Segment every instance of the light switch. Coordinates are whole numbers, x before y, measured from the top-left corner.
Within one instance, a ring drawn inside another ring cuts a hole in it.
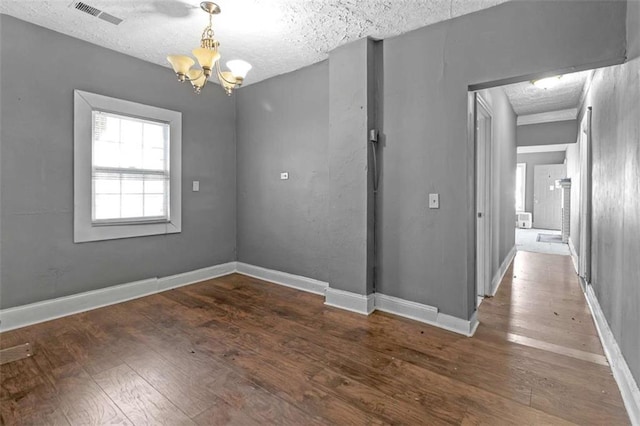
[[[283,180],[287,180],[289,179],[289,175],[288,172],[281,172],[280,175],[280,179]]]
[[[192,191],[194,192],[198,192],[199,190],[199,181],[193,181],[192,184]]]
[[[432,209],[438,209],[439,207],[439,194],[435,193],[431,193],[430,195],[429,193],[429,208]]]

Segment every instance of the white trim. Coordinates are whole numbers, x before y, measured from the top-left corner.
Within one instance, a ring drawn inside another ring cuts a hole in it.
[[[467,321],[453,316],[438,312],[438,308],[428,305],[418,303],[379,293],[375,293],[375,304],[374,309],[389,313],[414,320],[470,337],[474,334],[479,324],[476,317],[476,313],[473,314],[471,320]]]
[[[214,278],[235,272],[235,262],[228,263],[175,275],[161,278],[153,278],[109,287],[101,289],[29,304],[7,309],[0,310],[0,331],[3,332],[91,310],[157,293],[169,289],[191,284],[196,282]]]
[[[579,260],[577,252],[570,236],[568,240],[568,245],[573,265],[577,275],[578,273],[579,275]]]
[[[366,315],[378,310],[418,321],[467,336],[473,336],[478,326],[475,312],[469,321],[441,313],[434,307],[378,293],[366,295],[362,295],[328,287],[328,283],[305,277],[268,269],[240,262],[229,262],[213,266],[165,277],[148,279],[119,285],[2,310],[0,310],[0,332],[11,330],[103,307],[154,294],[171,289],[204,281],[233,273],[242,274],[299,290],[325,296],[326,305]]]
[[[573,120],[577,119],[578,111],[576,107],[571,109],[559,110],[533,114],[523,115],[517,117],[517,126],[526,125],[562,121]]]
[[[336,289],[330,288],[326,288],[325,299],[325,305],[331,306],[357,313],[367,315],[371,314],[375,309],[375,301],[374,294],[364,295]]]
[[[477,317],[477,311],[472,314],[472,315],[470,320],[465,320],[449,315],[442,313],[438,313],[437,323],[432,325],[445,329],[449,331],[464,335],[471,338],[475,333],[479,324]]]
[[[570,144],[547,144],[545,145],[541,145],[519,146],[517,148],[517,154],[539,153],[548,152],[557,152],[566,151],[566,150]]]
[[[74,89],[74,243],[176,233],[180,233],[182,221],[181,204],[182,155],[182,112],[174,111]],[[94,226],[92,219],[92,115],[93,109],[98,109],[136,117],[152,118],[152,119],[170,124],[169,167],[170,178],[169,200],[170,221],[165,223],[152,223],[124,224],[104,226]]]
[[[320,295],[325,295],[329,283],[302,276],[296,275],[252,265],[241,262],[237,262],[236,272],[249,276],[292,288]]]
[[[491,295],[495,296],[502,281],[506,273],[516,254],[517,250],[515,244],[509,252],[500,266],[498,270],[492,280],[491,285]]]
[[[226,263],[204,268],[170,276],[158,278],[158,292],[160,292],[212,279],[223,276],[228,275],[237,271],[236,262],[230,262]]]
[[[640,425],[640,390],[625,360],[606,319],[591,285],[587,283],[585,295],[590,309],[601,341],[604,349],[605,354],[610,365],[615,379],[619,388],[632,425]]]
[[[378,310],[394,314],[422,322],[431,323],[437,323],[438,309],[432,306],[422,304],[379,293],[375,293],[375,309]]]

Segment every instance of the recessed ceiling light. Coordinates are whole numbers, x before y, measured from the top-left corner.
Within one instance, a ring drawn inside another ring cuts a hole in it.
[[[554,87],[559,84],[560,80],[562,77],[562,75],[557,75],[559,76],[554,76],[532,81],[531,83],[535,86],[546,90]]]

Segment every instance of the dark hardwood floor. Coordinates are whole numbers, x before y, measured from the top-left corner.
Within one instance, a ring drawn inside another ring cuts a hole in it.
[[[1,381],[0,410],[2,424],[115,424],[156,425],[276,424],[289,425],[350,424],[629,424],[621,398],[606,361],[569,257],[519,252],[496,297],[484,300],[479,313],[481,323],[473,339],[409,320],[378,312],[366,317],[325,306],[321,297],[236,274],[104,308],[0,334],[1,348],[32,342],[35,356],[0,366]]]

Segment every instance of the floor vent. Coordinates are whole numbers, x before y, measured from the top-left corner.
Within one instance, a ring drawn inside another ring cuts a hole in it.
[[[118,25],[124,20],[101,10],[85,3],[80,1],[73,1],[70,6],[82,12],[99,18],[114,25]]]

